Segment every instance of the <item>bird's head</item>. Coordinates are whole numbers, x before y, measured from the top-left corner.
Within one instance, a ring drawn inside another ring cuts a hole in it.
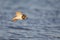
[[[28,17],[24,14],[22,16],[23,21],[24,20]]]

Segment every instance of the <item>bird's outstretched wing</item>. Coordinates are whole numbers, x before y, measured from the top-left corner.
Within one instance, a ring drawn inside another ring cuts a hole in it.
[[[16,12],[16,14],[14,18],[12,19],[14,22],[20,19],[21,20],[22,20],[21,15],[22,17],[22,12]]]
[[[18,16],[22,15],[22,12],[16,12],[16,16]]]

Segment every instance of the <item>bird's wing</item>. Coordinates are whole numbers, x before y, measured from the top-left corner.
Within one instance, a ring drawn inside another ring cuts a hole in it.
[[[22,15],[22,12],[16,12],[16,16],[18,16]]]
[[[14,22],[18,20],[18,19],[19,18],[16,17],[12,18],[12,22],[13,20]]]

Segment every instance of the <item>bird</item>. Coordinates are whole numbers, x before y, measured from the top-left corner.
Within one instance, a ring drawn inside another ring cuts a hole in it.
[[[26,15],[21,12],[17,11],[16,14],[12,19],[15,23],[17,20],[24,20],[28,17]]]

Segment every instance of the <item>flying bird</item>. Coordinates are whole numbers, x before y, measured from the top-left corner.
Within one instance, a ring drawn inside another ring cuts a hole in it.
[[[24,20],[28,17],[26,15],[21,12],[16,12],[15,18],[14,16],[12,20],[14,21],[14,22],[18,20]]]

